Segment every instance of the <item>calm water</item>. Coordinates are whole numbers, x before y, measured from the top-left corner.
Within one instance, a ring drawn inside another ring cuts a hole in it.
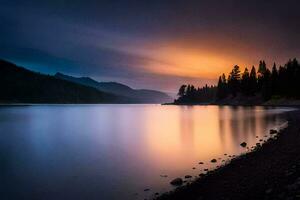
[[[174,106],[146,105],[69,105],[53,106],[0,107],[0,199],[37,199],[41,200],[90,199],[104,200],[109,199],[121,199],[125,200],[140,199],[153,196],[155,192],[167,191],[174,188],[168,183],[174,178],[186,175],[196,176],[206,168],[213,168],[220,164],[223,159],[229,159],[224,154],[237,155],[247,151],[238,144],[245,141],[252,146],[267,134],[271,128],[277,128],[285,124],[284,112],[288,110],[283,108],[271,109],[260,107]],[[210,163],[211,158],[217,158],[218,162],[214,164]],[[198,165],[200,161],[204,161],[205,165]],[[146,188],[152,189],[145,193]],[[165,174],[169,177],[160,177]]]

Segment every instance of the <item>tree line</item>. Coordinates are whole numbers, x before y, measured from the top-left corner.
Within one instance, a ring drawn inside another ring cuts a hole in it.
[[[192,85],[182,85],[179,89],[178,94],[179,98],[177,99],[176,99],[174,103],[181,104],[181,103],[186,104],[192,104],[204,102],[209,102],[216,97],[217,87],[212,85],[211,86],[205,85],[204,87],[200,88],[196,88]]]
[[[242,73],[239,65],[235,65],[228,75],[222,74],[219,78],[217,86],[206,87],[195,89],[194,85],[182,85],[179,90],[178,94],[179,98],[174,103],[181,103],[208,102],[219,101],[230,98],[234,98],[238,96],[249,97],[258,97],[265,101],[269,100],[272,98],[293,98],[300,99],[300,66],[297,59],[290,59],[285,65],[277,67],[276,63],[269,69],[264,60],[260,60],[257,70],[253,65],[250,71],[246,67]]]

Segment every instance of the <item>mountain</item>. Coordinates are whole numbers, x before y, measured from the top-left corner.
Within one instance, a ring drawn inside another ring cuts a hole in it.
[[[92,87],[90,87],[57,78],[53,76],[40,74],[15,65],[15,64],[2,60],[0,60],[0,103],[131,103],[129,98],[116,95],[100,91]]]
[[[126,85],[115,82],[98,82],[88,77],[79,77],[79,78],[62,74],[63,73],[57,73],[56,72],[55,77],[60,79],[69,81],[87,86],[89,86],[97,89],[104,92],[108,92],[113,94],[122,96],[127,97],[131,99],[136,103],[162,103],[174,101],[171,97],[164,93],[159,91],[154,90],[138,89],[133,89]]]

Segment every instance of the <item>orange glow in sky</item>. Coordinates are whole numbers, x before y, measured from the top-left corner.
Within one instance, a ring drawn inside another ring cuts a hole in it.
[[[233,66],[240,63],[242,68],[244,68],[248,62],[242,59],[239,55],[235,55],[231,53],[226,53],[209,48],[202,47],[202,49],[178,45],[179,44],[171,44],[163,45],[153,44],[150,46],[144,45],[142,49],[134,47],[130,48],[126,48],[126,52],[130,52],[146,58],[142,62],[141,64],[144,70],[158,75],[165,75],[178,77],[199,78],[216,79],[223,73],[228,73]]]

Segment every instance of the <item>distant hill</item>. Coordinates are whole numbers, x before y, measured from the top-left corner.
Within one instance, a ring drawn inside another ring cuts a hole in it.
[[[136,103],[162,103],[174,101],[171,97],[164,93],[159,91],[142,89],[139,90],[130,88],[129,86],[115,82],[98,82],[88,77],[79,77],[79,78],[62,74],[63,73],[56,73],[54,77],[58,78],[87,86],[93,87],[99,90],[104,92],[108,92],[113,94],[122,96],[127,97],[131,99]]]
[[[103,92],[100,91],[94,88],[78,84],[68,81],[56,78],[56,77],[33,72],[22,67],[19,67],[12,63],[0,59],[0,103],[131,103],[129,98]]]

